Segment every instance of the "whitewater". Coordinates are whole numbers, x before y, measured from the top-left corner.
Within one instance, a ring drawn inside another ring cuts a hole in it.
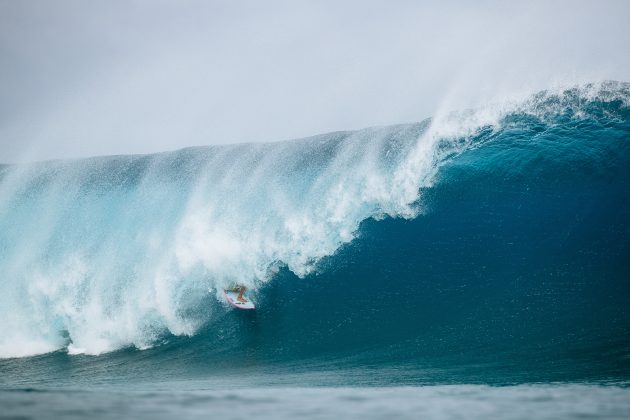
[[[150,155],[119,156],[1,166],[0,173],[0,317],[1,321],[0,358],[23,357],[64,349],[69,353],[96,355],[128,347],[147,349],[169,336],[193,336],[222,310],[220,289],[236,284],[244,284],[255,294],[285,268],[302,279],[317,271],[321,261],[355,239],[363,220],[392,218],[413,219],[424,213],[423,192],[433,187],[441,167],[467,151],[492,145],[493,137],[525,117],[545,131],[561,123],[624,118],[630,98],[628,84],[610,82],[542,92],[524,99],[494,104],[481,109],[447,114],[419,123],[326,134],[305,139],[275,143],[201,147]]]
[[[435,418],[570,418],[581,417],[626,418],[630,415],[630,143],[630,84],[610,81],[557,88],[494,102],[474,109],[443,112],[421,122],[324,134],[290,141],[197,147],[162,153],[0,165],[0,417],[205,418],[211,413],[220,418],[368,418],[429,416]],[[234,311],[224,301],[221,290],[235,284],[246,285],[257,305],[256,311]]]

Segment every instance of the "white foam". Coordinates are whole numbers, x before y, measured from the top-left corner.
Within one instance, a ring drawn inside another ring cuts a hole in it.
[[[150,156],[143,160],[124,158],[41,164],[12,170],[0,182],[0,329],[0,357],[15,357],[47,352],[67,346],[69,354],[98,354],[129,346],[148,348],[165,333],[192,335],[213,316],[207,298],[209,288],[216,291],[238,282],[252,289],[269,280],[282,264],[301,277],[313,272],[318,261],[354,239],[360,223],[368,217],[416,217],[422,209],[419,190],[432,185],[441,163],[473,145],[470,138],[481,128],[497,126],[506,113],[523,112],[544,117],[540,103],[562,93],[549,92],[537,98],[504,103],[461,113],[439,113],[422,133],[403,127],[370,129],[344,135],[335,133],[295,142],[229,146],[211,149]],[[597,88],[587,87],[577,96],[596,97]]]

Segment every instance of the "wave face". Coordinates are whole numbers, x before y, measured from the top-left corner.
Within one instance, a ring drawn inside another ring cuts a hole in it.
[[[0,358],[13,358],[58,351],[49,357],[78,354],[96,355],[122,349],[105,357],[171,361],[169,369],[188,371],[246,360],[264,365],[312,360],[359,365],[394,365],[442,360],[451,367],[457,357],[469,364],[497,362],[499,353],[519,362],[522,372],[553,370],[556,380],[567,375],[628,378],[630,354],[630,84],[609,82],[540,93],[525,99],[434,118],[421,123],[327,134],[296,141],[196,148],[145,156],[122,156],[0,167]],[[252,319],[228,309],[218,291],[235,283],[248,285],[259,307]]]

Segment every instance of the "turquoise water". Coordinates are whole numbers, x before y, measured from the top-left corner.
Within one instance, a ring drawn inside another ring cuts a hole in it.
[[[630,342],[630,85],[610,82],[539,93],[527,98],[454,114],[440,115],[420,123],[327,134],[289,142],[197,148],[146,156],[120,156],[0,167],[0,406],[4,417],[133,417],[172,418],[174,413],[190,416],[289,418],[381,418],[388,416],[547,418],[595,417],[622,418],[629,416]],[[221,299],[221,289],[235,283],[246,284],[258,307],[254,314],[233,310]]]

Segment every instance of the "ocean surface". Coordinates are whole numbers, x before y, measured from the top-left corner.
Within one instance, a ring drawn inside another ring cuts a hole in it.
[[[380,418],[630,418],[630,83],[604,82],[545,91],[468,110],[437,115],[423,122],[328,134],[292,141],[189,148],[165,153],[0,166],[0,418]],[[225,304],[221,289],[237,284],[246,285],[257,311],[238,311]]]

